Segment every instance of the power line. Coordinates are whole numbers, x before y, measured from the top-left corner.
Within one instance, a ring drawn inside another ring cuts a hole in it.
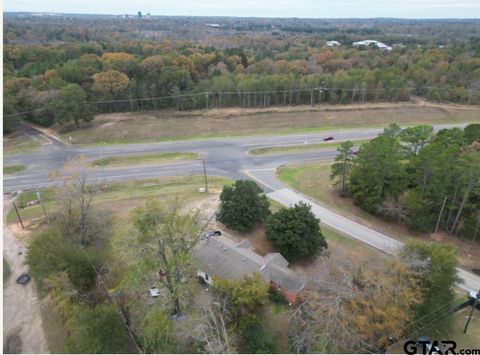
[[[426,89],[431,90],[451,90],[457,87],[438,87],[434,86],[412,87],[373,88],[366,88],[358,87],[354,88],[348,87],[328,87],[316,86],[309,88],[300,88],[294,89],[274,90],[252,91],[223,91],[211,92],[207,91],[203,92],[182,94],[154,97],[136,98],[112,100],[88,101],[87,104],[95,105],[113,103],[121,103],[162,100],[180,98],[203,96],[207,97],[218,95],[235,95],[240,96],[256,94],[282,94],[308,92],[316,92],[322,95],[324,91],[340,90],[348,92],[357,92],[360,94],[364,92],[376,92],[399,91],[406,91],[410,92],[416,90]],[[41,111],[48,109],[45,107],[36,109],[12,114],[3,115],[5,117],[13,117]],[[470,89],[470,91],[479,91],[480,89]]]
[[[29,111],[22,112],[18,113],[3,115],[3,117],[11,117],[18,116],[26,114],[33,113],[39,111],[45,110],[47,108],[43,107],[45,108],[40,108]]]
[[[454,300],[449,301],[433,311],[430,312],[426,314],[418,319],[409,321],[406,323],[409,325],[413,325],[417,324],[422,320],[435,313],[453,303],[456,302],[456,299],[452,299]],[[421,327],[416,329],[415,330],[412,334],[417,334],[420,330],[424,329],[427,325],[431,324],[435,321],[447,314],[451,312],[451,310],[449,309],[439,317],[436,318],[432,321]],[[389,338],[391,336],[386,336],[384,337],[379,339],[378,342],[379,343],[384,340]],[[398,341],[394,343],[389,345],[390,346],[394,345],[400,342],[401,341]]]
[[[440,316],[427,323],[423,326],[417,329],[407,337],[394,343],[388,346],[390,346],[390,347],[405,341],[405,339],[410,340],[412,339],[414,335],[416,335],[422,330],[429,326],[451,313],[451,310],[448,310],[440,315]]]

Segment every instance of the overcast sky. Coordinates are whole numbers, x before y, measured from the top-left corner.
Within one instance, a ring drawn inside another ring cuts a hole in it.
[[[154,15],[229,16],[288,17],[325,18],[386,17],[419,18],[480,18],[480,0],[315,0],[175,0],[137,0],[133,1],[117,0],[4,0],[4,11],[50,12],[71,13],[122,14],[127,13],[132,14],[140,11]]]

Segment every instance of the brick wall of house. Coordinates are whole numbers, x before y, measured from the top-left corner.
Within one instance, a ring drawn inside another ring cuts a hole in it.
[[[298,300],[297,295],[296,293],[288,289],[279,287],[278,286],[275,282],[271,281],[270,286],[273,290],[279,291],[285,299],[285,300],[293,305],[296,305]]]

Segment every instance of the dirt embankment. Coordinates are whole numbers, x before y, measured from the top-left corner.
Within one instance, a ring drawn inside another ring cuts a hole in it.
[[[42,326],[42,320],[40,312],[40,302],[37,297],[35,287],[33,281],[24,286],[17,284],[16,279],[23,273],[27,272],[27,267],[25,264],[25,255],[26,249],[25,245],[18,240],[10,229],[4,223],[3,230],[3,248],[4,256],[10,264],[12,272],[8,279],[4,280],[3,291],[3,331],[4,353],[47,353],[48,349]],[[4,216],[10,207],[10,198],[4,198]]]

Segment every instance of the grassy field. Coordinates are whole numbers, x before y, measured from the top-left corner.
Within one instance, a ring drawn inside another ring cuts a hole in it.
[[[256,155],[266,155],[287,153],[293,153],[313,151],[317,151],[327,149],[338,148],[343,142],[336,142],[334,143],[324,143],[312,144],[296,145],[275,147],[271,147],[257,148],[249,150],[249,154]],[[370,141],[368,140],[357,140],[353,141],[354,147],[358,147],[363,143]]]
[[[215,109],[199,111],[174,111],[170,110],[104,114],[98,116],[92,122],[80,129],[57,127],[58,134],[64,137],[71,137],[72,144],[85,144],[89,145],[163,141],[185,139],[203,139],[215,137],[251,135],[270,135],[320,131],[334,129],[386,126],[394,122],[403,125],[415,124],[469,122],[479,120],[480,108],[450,105],[434,106],[425,106],[413,103],[372,103],[374,104],[336,106],[328,105],[315,107],[305,106],[262,109],[235,108]]]
[[[405,241],[412,238],[416,238],[420,237],[425,240],[441,242],[451,244],[455,246],[459,249],[459,255],[463,255],[459,260],[460,266],[470,269],[480,267],[480,252],[477,242],[449,236],[445,233],[429,234],[428,233],[418,234],[408,229],[405,225],[396,223],[391,223],[368,213],[355,206],[350,198],[344,198],[339,196],[329,179],[331,162],[315,162],[303,163],[281,167],[278,171],[278,178],[300,192],[311,197],[318,202],[339,213],[366,226]]]
[[[40,143],[26,135],[19,133],[13,133],[3,137],[3,144],[4,154],[8,155],[15,154],[25,153],[30,152],[40,147]]]
[[[9,166],[4,166],[3,169],[3,173],[6,174],[12,174],[16,173],[25,169],[25,166],[23,165],[13,165]]]
[[[198,188],[204,186],[204,181],[202,176],[190,176],[186,177],[173,177],[157,179],[142,180],[108,184],[103,186],[99,186],[99,191],[94,200],[95,204],[107,209],[113,213],[125,213],[129,211],[133,208],[143,203],[149,198],[155,198],[164,199],[174,197],[186,203],[204,198],[206,194],[198,192]],[[36,200],[35,191],[25,191],[17,197],[16,202],[22,219],[28,224],[28,221],[43,217],[43,211],[39,204],[30,207],[26,207],[27,202]],[[42,189],[42,197],[48,214],[56,212],[55,196],[55,192],[53,188]],[[208,177],[209,190],[213,192],[219,192],[223,185],[230,183],[230,179],[212,176]],[[7,213],[7,223],[18,223],[18,219],[13,208]]]
[[[107,166],[124,166],[146,164],[158,163],[162,163],[176,161],[189,160],[193,160],[198,158],[198,154],[190,152],[169,152],[165,153],[148,154],[140,155],[135,155],[119,156],[102,158],[94,161],[92,163],[93,166],[98,166],[102,167]]]

